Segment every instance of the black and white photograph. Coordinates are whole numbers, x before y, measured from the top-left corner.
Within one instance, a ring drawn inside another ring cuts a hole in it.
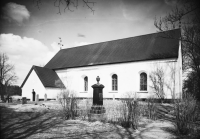
[[[7,139],[132,139],[200,139],[200,134],[200,10],[199,0],[1,0],[0,5],[0,139]]]

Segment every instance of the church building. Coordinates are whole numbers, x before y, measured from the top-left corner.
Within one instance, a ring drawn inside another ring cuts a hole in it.
[[[63,88],[71,91],[75,93],[78,98],[89,98],[93,97],[93,90],[92,85],[97,83],[96,78],[98,75],[100,78],[100,84],[104,84],[103,95],[104,98],[124,98],[127,93],[136,93],[138,98],[147,98],[151,96],[156,96],[152,79],[152,73],[158,72],[158,69],[162,69],[163,75],[164,95],[166,99],[171,99],[174,95],[177,97],[181,97],[182,87],[182,59],[180,35],[180,29],[172,30],[133,37],[86,45],[72,48],[62,49],[43,67],[33,66],[32,67],[21,85],[22,91],[22,97],[26,97],[32,101],[36,100],[34,95],[38,94],[40,99],[44,99],[45,94],[48,99],[57,99],[59,94]],[[34,88],[34,93],[32,93]]]

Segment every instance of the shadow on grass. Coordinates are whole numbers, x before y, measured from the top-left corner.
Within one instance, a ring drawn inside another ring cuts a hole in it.
[[[0,138],[3,139],[22,139],[27,138],[32,135],[43,132],[53,127],[61,122],[58,118],[55,117],[55,114],[53,114],[49,112],[17,112],[10,108],[8,108],[4,106],[0,106],[0,124],[1,122],[0,131]]]
[[[133,135],[136,130],[130,127],[130,128],[123,127],[119,122],[114,121],[110,121],[108,122],[114,126],[114,131],[117,135],[119,137],[122,139],[124,138],[129,139],[133,139],[136,137]]]
[[[167,127],[163,127],[162,130],[163,130],[177,137],[175,138],[178,139],[189,139],[187,138],[192,139],[200,139],[200,131],[199,130],[194,132],[187,135],[182,135],[178,133],[178,131],[173,128]]]
[[[1,139],[14,139],[37,138],[39,139],[46,138],[58,139],[63,138],[115,138],[119,139],[123,138],[132,139],[140,137],[138,138],[143,138],[143,133],[151,130],[152,127],[146,129],[140,133],[136,133],[133,129],[129,128],[124,128],[115,123],[111,123],[112,126],[99,125],[99,129],[98,127],[98,123],[97,126],[95,123],[92,127],[89,123],[80,122],[77,120],[64,120],[64,121],[58,118],[59,115],[58,115],[56,111],[54,113],[53,111],[47,112],[49,111],[43,112],[17,112],[12,109],[6,107],[0,106],[0,114],[1,129],[0,134],[1,132]],[[139,126],[145,127],[145,123]]]
[[[132,129],[124,128],[121,127],[116,125],[113,125],[113,127],[108,129],[107,127],[105,130],[102,126],[103,129],[102,130],[100,129],[97,130],[93,129],[89,129],[89,128],[85,126],[85,127],[86,128],[82,127],[86,130],[84,131],[80,129],[80,131],[78,130],[71,132],[70,133],[70,129],[67,130],[69,130],[67,134],[63,134],[63,132],[57,133],[59,132],[55,133],[60,135],[56,136],[55,136],[48,138],[51,139],[64,139],[64,138],[68,139],[77,138],[75,139],[89,138],[93,139],[100,138],[107,138],[124,139],[122,138],[130,139],[134,139],[134,137],[132,135]],[[54,134],[53,131],[52,134]]]

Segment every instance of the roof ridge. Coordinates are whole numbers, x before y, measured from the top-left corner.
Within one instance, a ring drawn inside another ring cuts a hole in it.
[[[34,67],[35,67],[39,68],[37,67],[47,69],[51,70],[55,72],[54,70],[46,67],[42,67],[35,65],[31,66]]]
[[[119,39],[117,40],[113,40],[105,42],[101,42],[93,44],[83,45],[85,46],[74,47],[63,49],[56,53],[51,59],[44,67],[46,67],[54,70],[58,68],[62,68],[92,65],[115,63],[131,61],[138,61],[152,59],[177,58],[178,56],[179,39],[167,39],[164,35],[168,35],[175,38],[179,38],[180,34],[180,29],[176,29],[172,30],[148,34],[132,37]]]
[[[150,35],[154,35],[155,34],[167,32],[171,31],[180,30],[180,28],[176,28],[178,29],[175,29],[164,31],[157,32],[151,33],[140,35],[135,36],[131,37],[124,38],[112,40],[101,42],[88,44],[86,45],[77,46],[63,49],[59,50],[58,52],[63,50],[67,50],[71,49],[78,48],[86,46],[98,44],[110,42],[123,40],[127,39],[140,37]]]

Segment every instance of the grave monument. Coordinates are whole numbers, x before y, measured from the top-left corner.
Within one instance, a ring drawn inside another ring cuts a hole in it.
[[[98,114],[98,118],[99,116],[101,117],[105,112],[105,107],[103,105],[103,91],[104,85],[103,85],[99,83],[100,79],[98,75],[96,79],[97,81],[97,83],[93,85],[92,84],[93,92],[93,105],[92,105],[90,113],[93,114],[94,117],[94,114]]]

